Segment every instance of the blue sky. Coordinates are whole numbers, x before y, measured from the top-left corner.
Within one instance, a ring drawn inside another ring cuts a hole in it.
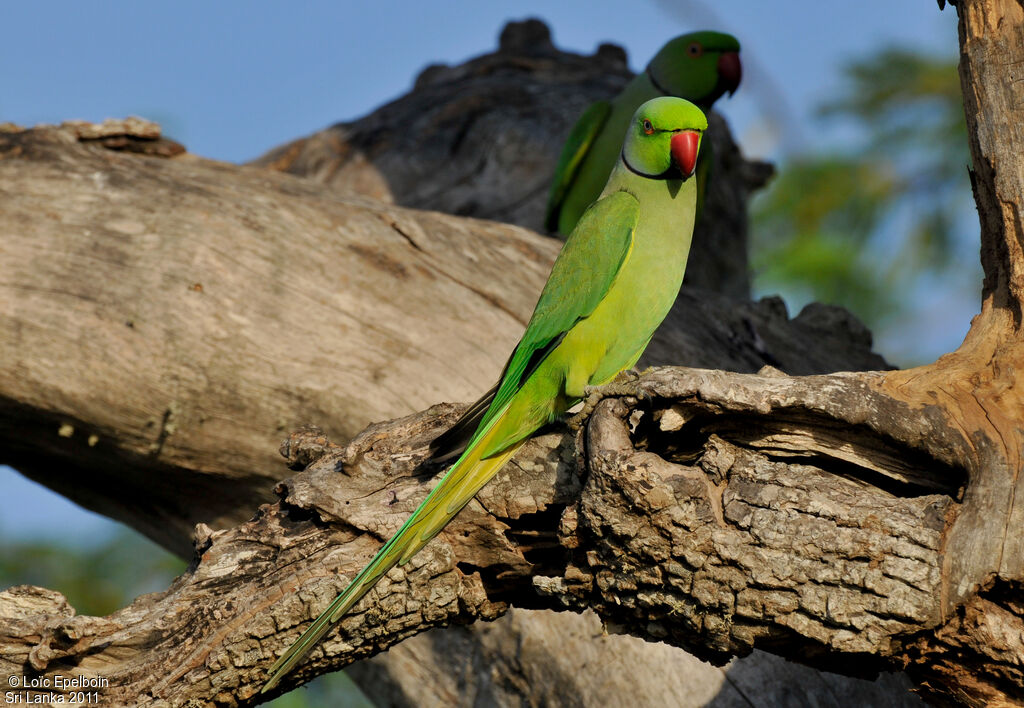
[[[0,44],[0,120],[27,125],[140,114],[158,121],[195,154],[230,161],[248,160],[283,142],[362,115],[408,90],[418,72],[429,63],[456,63],[493,49],[504,21],[535,16],[547,21],[560,48],[591,54],[601,42],[611,41],[626,47],[632,68],[639,69],[668,38],[693,29],[718,29],[734,33],[743,44],[744,82],[736,96],[718,104],[748,155],[778,159],[797,150],[819,148],[844,139],[843,127],[824,127],[814,120],[814,107],[836,93],[842,64],[891,43],[951,56],[956,54],[956,15],[950,8],[941,13],[933,1],[898,2],[869,0],[853,4],[804,0],[773,4],[762,0],[677,2],[667,0],[531,2],[428,2],[421,0],[351,3],[318,0],[302,3],[237,2],[233,0],[123,3],[39,2],[7,3],[4,8],[4,40]],[[0,519],[0,538],[44,536],[58,517],[61,536],[72,530],[81,539],[107,534],[112,524],[81,510],[6,468],[0,468],[0,484],[6,503]],[[925,309],[919,329],[936,354],[956,348],[977,308],[977,301],[945,298]]]
[[[316,0],[299,4],[186,0],[174,3],[120,3],[103,11],[103,4],[60,2],[11,3],[4,8],[6,35],[0,47],[0,118],[24,124],[139,114],[156,119],[195,153],[234,162],[249,159],[280,143],[344,119],[355,118],[408,90],[417,72],[430,62],[456,63],[493,49],[504,21],[534,16],[546,19],[560,48],[590,53],[603,41],[613,41],[627,48],[633,68],[639,68],[669,37],[692,29],[715,28],[730,31],[742,40],[746,73],[743,87],[732,101],[720,105],[756,153],[777,157],[777,146],[770,133],[781,131],[785,148],[820,142],[810,115],[814,104],[831,93],[843,62],[888,42],[954,53],[956,45],[955,14],[926,1],[897,3],[868,0],[858,3],[726,1],[697,3],[662,0],[533,2],[430,2],[344,3]],[[765,130],[764,115],[786,121],[777,131]]]

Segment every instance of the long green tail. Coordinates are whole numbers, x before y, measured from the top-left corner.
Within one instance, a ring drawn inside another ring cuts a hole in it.
[[[403,565],[420,550],[455,516],[500,469],[525,441],[517,443],[489,458],[481,459],[480,452],[486,449],[500,427],[496,424],[505,417],[501,413],[463,454],[401,528],[378,552],[370,562],[349,585],[276,662],[270,669],[270,677],[261,690],[261,694],[272,690],[277,684],[334,625],[395,565]]]

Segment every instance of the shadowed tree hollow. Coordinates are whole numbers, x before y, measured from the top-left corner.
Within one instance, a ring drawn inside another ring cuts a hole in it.
[[[538,22],[508,26],[497,51],[456,67],[428,68],[410,94],[366,118],[280,148],[255,165],[236,167],[191,156],[149,124],[127,121],[0,132],[0,327],[0,460],[88,507],[118,518],[193,561],[172,585],[105,617],[78,616],[58,592],[22,585],[0,593],[0,674],[46,678],[75,675],[103,680],[102,699],[112,705],[252,705],[272,663],[423,499],[439,470],[423,466],[427,445],[463,408],[437,400],[469,400],[490,386],[528,316],[559,244],[532,231],[560,140],[583,105],[620,87],[629,77],[621,53],[606,47],[590,58],[557,51]],[[902,669],[929,701],[974,705],[1020,703],[1024,694],[1021,505],[1016,504],[1024,410],[1013,383],[1022,355],[1024,152],[1024,7],[1009,0],[958,2],[962,79],[985,276],[980,312],[961,348],[924,367],[894,372],[870,348],[870,334],[841,309],[811,305],[792,319],[778,300],[746,300],[745,201],[770,170],[741,158],[720,118],[714,121],[716,178],[702,231],[695,236],[694,273],[645,357],[653,371],[594,393],[584,416],[539,435],[413,562],[392,572],[282,685],[285,690],[432,628],[495,619],[513,608],[593,611],[608,630],[677,646],[717,663],[761,649],[823,669],[861,676]],[[412,191],[394,170],[396,151],[411,171],[432,175],[433,194]],[[397,132],[389,122],[404,111],[419,118]],[[359,673],[388,672],[376,659]],[[465,641],[488,646],[485,629]],[[503,213],[484,210],[501,193]],[[545,682],[561,681],[552,662]]]

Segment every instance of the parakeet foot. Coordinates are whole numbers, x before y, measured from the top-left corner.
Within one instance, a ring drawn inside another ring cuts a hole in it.
[[[644,372],[640,372],[634,368],[623,370],[609,383],[599,386],[587,386],[584,390],[585,395],[581,410],[567,420],[568,427],[575,433],[582,427],[593,412],[599,402],[609,396],[637,395],[632,386],[644,373],[651,370],[649,366]]]
[[[633,366],[618,373],[611,383],[614,384],[627,383],[631,383],[637,380],[646,372],[652,370],[649,366],[643,373]]]
[[[594,394],[603,388],[599,386],[587,386],[584,390],[584,396],[580,410],[567,419],[566,423],[571,431],[575,434],[581,429],[589,418],[596,406],[603,398],[603,396]]]

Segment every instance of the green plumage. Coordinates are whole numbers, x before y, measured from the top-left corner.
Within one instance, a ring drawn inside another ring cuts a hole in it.
[[[691,138],[692,151],[696,151],[707,122],[701,110],[685,100],[664,97],[644,103],[623,131],[626,135],[622,155],[601,197],[582,217],[555,262],[523,337],[510,357],[499,383],[454,427],[473,430],[465,450],[412,516],[274,666],[262,691],[269,691],[390,568],[408,561],[461,510],[536,430],[562,415],[583,397],[586,387],[605,383],[635,363],[675,300],[682,281],[694,220],[696,185],[691,173],[682,172],[676,137]]]
[[[600,194],[618,158],[622,135],[634,112],[642,103],[658,96],[668,95],[687,99],[706,111],[723,93],[735,91],[740,79],[739,42],[731,35],[715,32],[697,32],[677,37],[667,43],[654,57],[643,72],[637,76],[611,102],[599,101],[591,105],[580,117],[564,143],[549,193],[545,224],[549,231],[569,235],[585,210]],[[708,144],[701,153],[697,177],[701,193],[709,174],[710,154]],[[702,193],[698,197],[698,211],[703,200]]]

